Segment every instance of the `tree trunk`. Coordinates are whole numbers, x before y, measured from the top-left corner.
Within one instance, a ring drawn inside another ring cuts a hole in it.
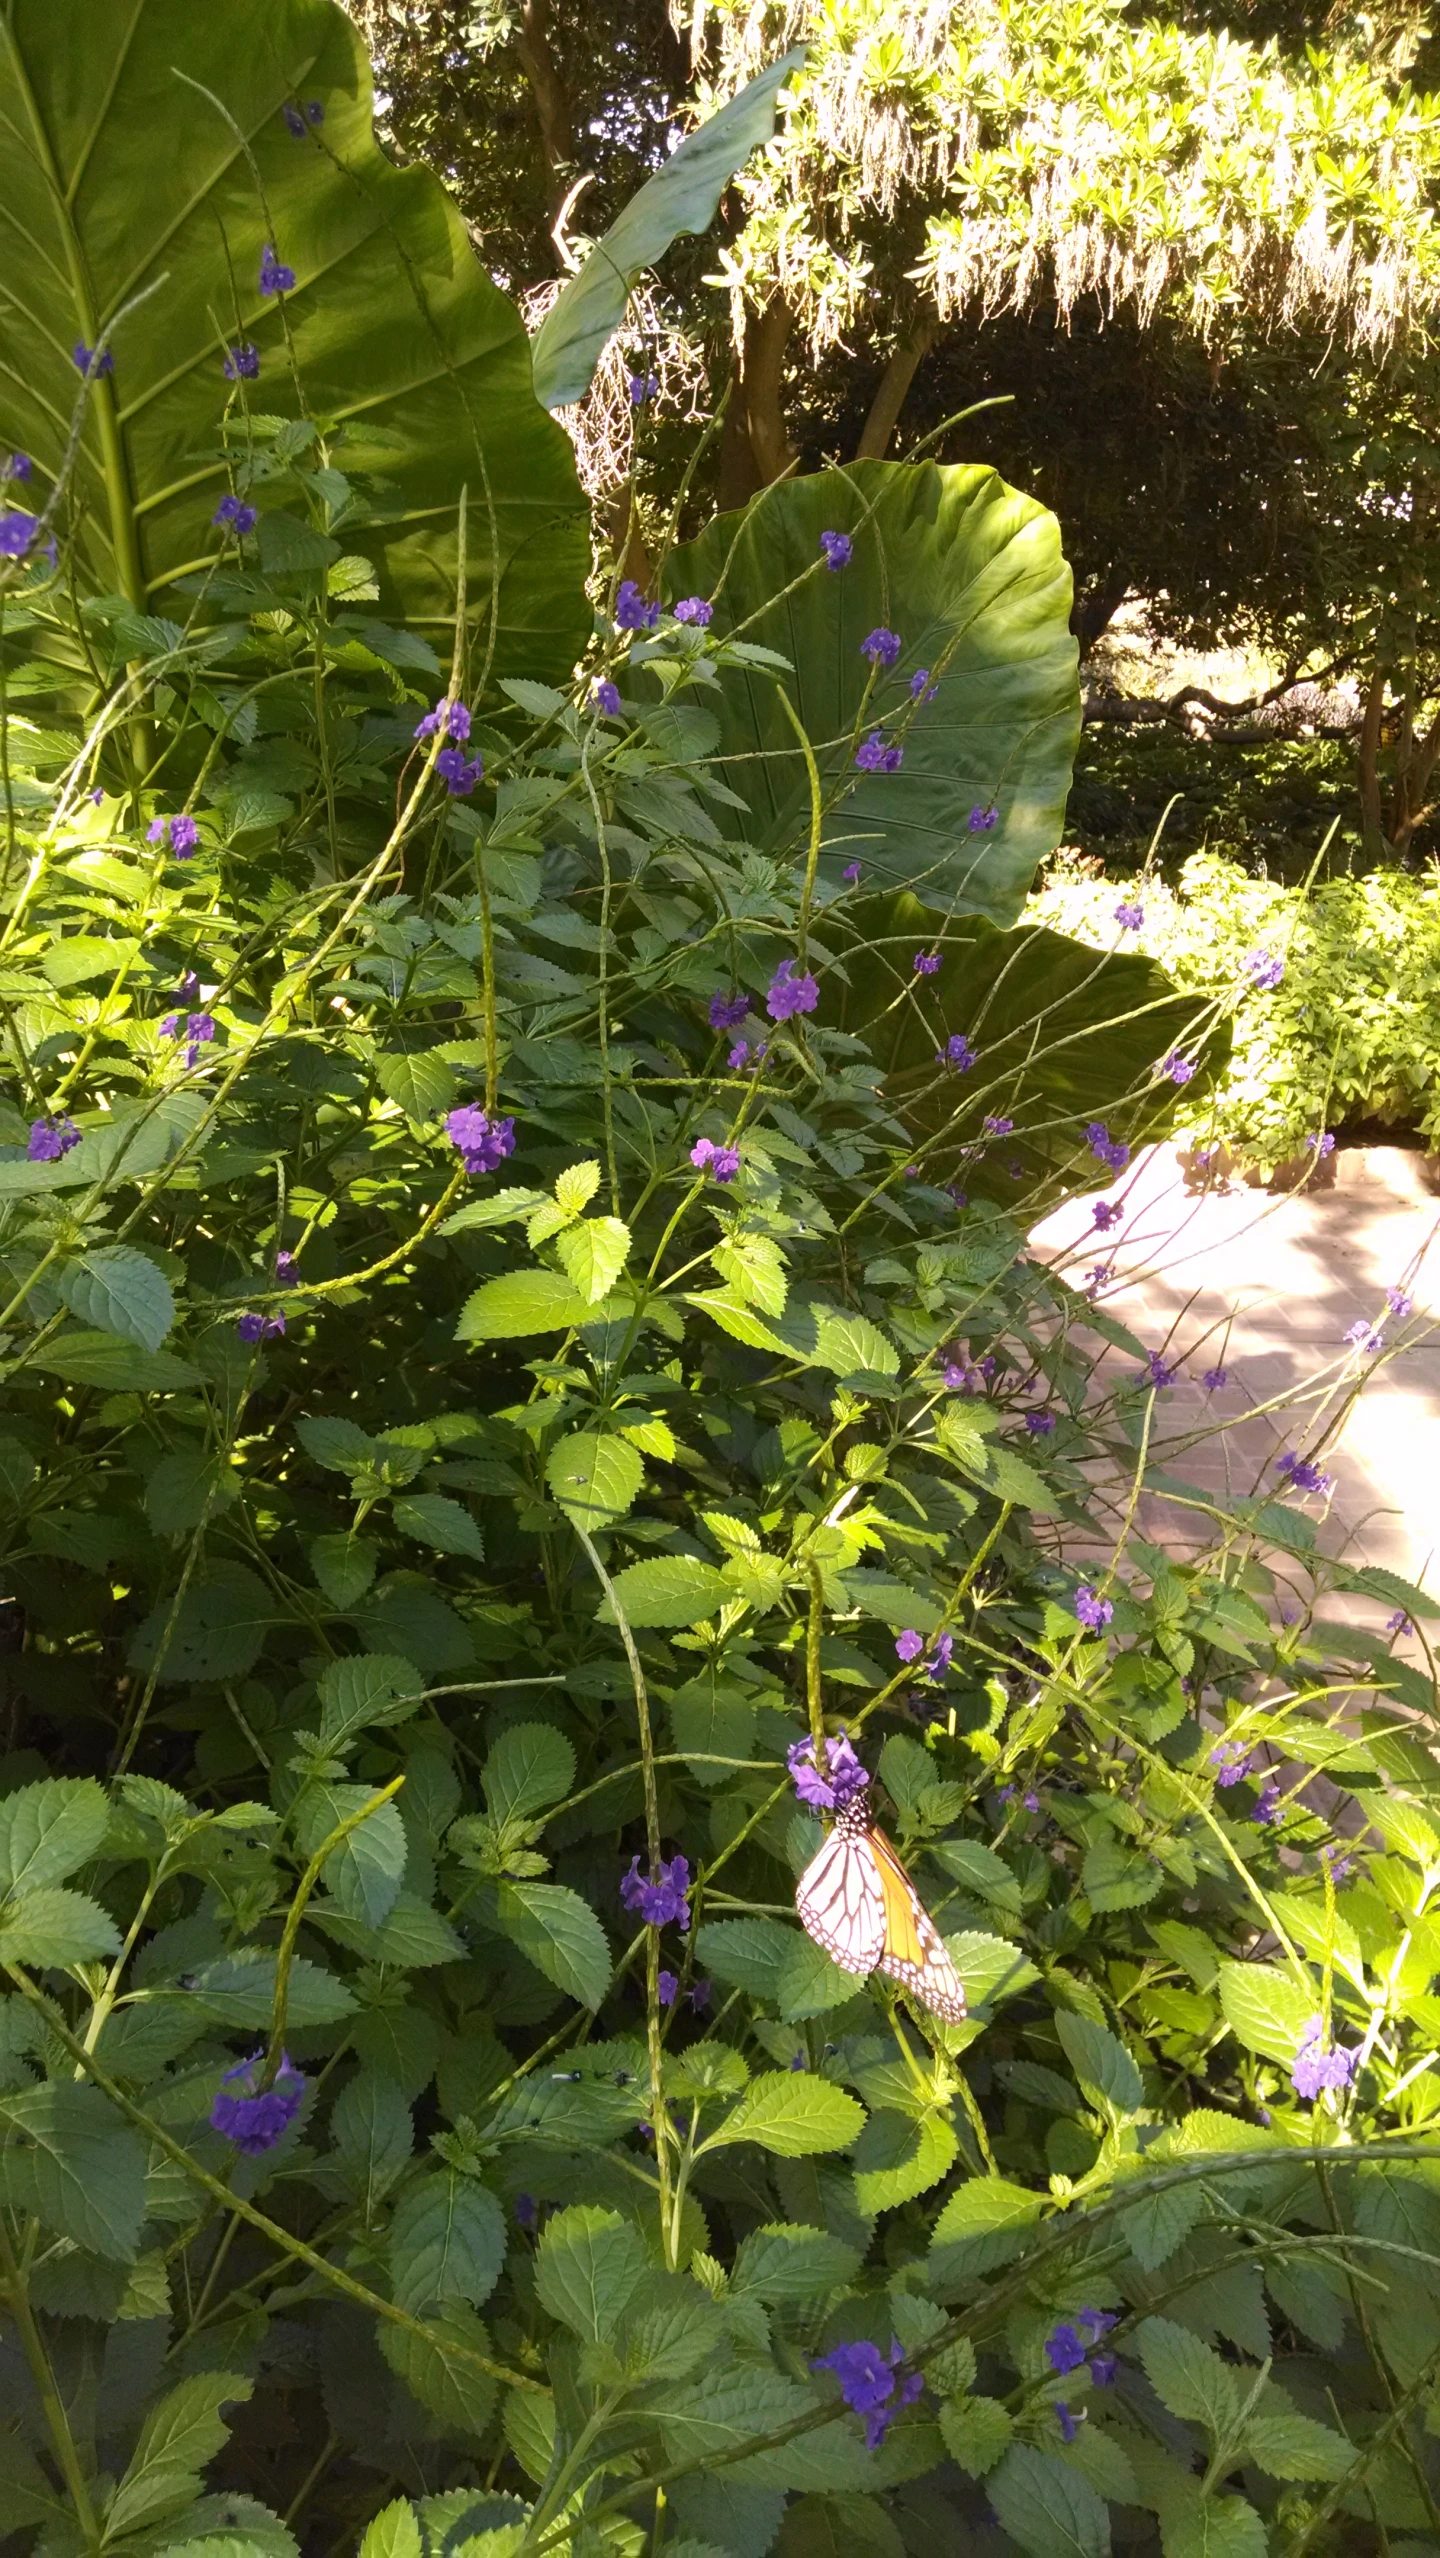
[[[1112,569],[1103,579],[1074,601],[1070,618],[1070,629],[1077,639],[1082,659],[1091,652],[1131,592],[1130,580],[1121,571]]]
[[[739,355],[733,356],[729,392],[721,428],[715,504],[718,513],[737,511],[747,505],[761,484],[750,445],[744,383]]]
[[[1381,802],[1378,763],[1386,688],[1386,675],[1378,670],[1372,677],[1367,693],[1359,746],[1359,791],[1364,842],[1367,850],[1373,853],[1387,849]]]
[[[855,458],[884,458],[902,407],[918,367],[935,342],[939,322],[927,316],[917,321],[897,345],[885,367],[856,446]]]
[[[550,0],[523,0],[516,35],[516,49],[534,101],[548,176],[549,219],[553,225],[576,177],[575,141],[568,97],[551,42]]]
[[[785,353],[794,314],[778,292],[761,315],[746,314],[742,343],[734,358],[730,392],[722,432],[716,508],[723,513],[744,506],[757,491],[792,470],[796,457],[786,432],[781,397]]]

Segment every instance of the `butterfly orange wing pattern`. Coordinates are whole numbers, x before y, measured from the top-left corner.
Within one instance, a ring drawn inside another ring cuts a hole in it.
[[[967,2015],[963,1985],[936,1929],[893,1850],[857,1802],[842,1811],[830,1836],[801,1876],[796,1895],[797,1911],[808,1934],[846,1971],[865,1976],[878,1968],[944,2022],[959,2022]]]

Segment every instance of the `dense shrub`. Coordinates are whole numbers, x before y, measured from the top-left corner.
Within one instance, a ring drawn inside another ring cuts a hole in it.
[[[1308,1141],[1353,1121],[1378,1121],[1430,1138],[1440,1126],[1440,897],[1433,872],[1414,875],[1392,868],[1295,887],[1255,877],[1217,853],[1187,859],[1174,889],[1154,874],[1087,878],[1053,872],[1030,902],[1030,914],[1103,950],[1137,947],[1157,959],[1177,986],[1208,998],[1232,1023],[1230,1070],[1212,1091],[1185,1097],[1180,1120],[1209,1142],[1222,1134],[1238,1152],[1267,1171],[1303,1153]],[[1116,922],[1117,906],[1144,909],[1135,931]],[[1266,958],[1283,963],[1278,977]]]

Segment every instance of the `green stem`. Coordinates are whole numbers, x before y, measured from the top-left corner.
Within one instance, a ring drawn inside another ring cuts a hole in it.
[[[302,1917],[326,1862],[335,1849],[399,1791],[405,1781],[403,1772],[369,1797],[365,1803],[335,1826],[317,1848],[306,1868],[287,1916],[277,1955],[273,2025],[262,2084],[270,2086],[282,2061],[287,2020],[289,1984]]]
[[[103,2532],[46,2349],[30,2306],[27,2283],[13,2253],[4,2214],[0,2212],[0,2264],[10,2308],[81,2533],[88,2547],[98,2550],[102,2544]]]
[[[823,826],[824,806],[819,770],[808,734],[783,685],[777,685],[778,699],[798,739],[805,762],[811,802],[811,824],[798,921],[797,949],[802,969],[808,960],[808,938]]]

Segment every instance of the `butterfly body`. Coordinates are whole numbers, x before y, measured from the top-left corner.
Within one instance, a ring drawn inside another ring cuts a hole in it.
[[[967,2015],[963,1986],[941,1938],[888,1841],[875,1826],[865,1795],[859,1792],[840,1808],[828,1838],[803,1873],[796,1891],[797,1911],[807,1932],[843,1970],[865,1977],[877,1970],[900,1985],[943,2022],[959,2022]]]

